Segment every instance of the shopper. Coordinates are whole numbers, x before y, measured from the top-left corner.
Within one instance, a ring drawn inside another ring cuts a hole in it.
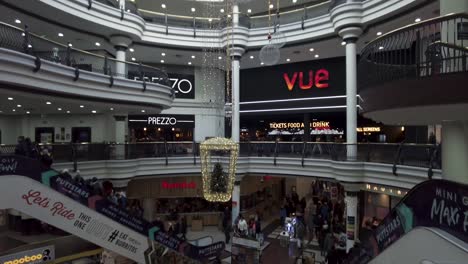
[[[283,227],[285,223],[285,219],[287,216],[287,211],[285,205],[283,205],[282,207],[281,205],[280,214],[280,222],[282,227]]]
[[[41,151],[40,160],[41,163],[46,169],[50,169],[53,162],[53,160],[47,148],[45,148]]]
[[[242,215],[240,213],[239,215],[239,221],[237,225],[238,230],[240,235],[243,236],[247,236],[248,229],[248,225],[246,221]]]
[[[263,237],[262,233],[260,217],[257,214],[255,221],[255,234],[256,240],[261,242],[262,244]]]

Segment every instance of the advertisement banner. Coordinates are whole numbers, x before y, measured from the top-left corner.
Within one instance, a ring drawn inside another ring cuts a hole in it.
[[[55,249],[54,245],[49,245],[51,246],[46,246],[30,250],[20,252],[8,255],[2,256],[0,258],[0,263],[3,264],[19,264],[17,263],[26,264],[34,264],[43,263],[55,260]]]
[[[2,193],[2,199],[0,199],[0,209],[13,208],[17,210],[86,240],[107,249],[117,252],[122,255],[139,263],[145,263],[145,252],[149,247],[148,238],[134,231],[129,228],[119,224],[91,209],[63,195],[36,181],[25,177],[15,176],[10,177],[0,177],[0,193]],[[15,189],[10,187],[15,185]]]
[[[168,84],[173,90],[174,88],[176,98],[193,99],[195,98],[195,76],[190,74],[168,73]],[[144,72],[144,79],[148,82],[161,83],[162,79],[158,73],[152,72]],[[140,72],[134,71],[128,71],[129,79],[137,80],[141,80]]]
[[[415,186],[385,218],[382,222],[365,241],[361,241],[359,256],[351,256],[348,263],[366,263],[371,259],[387,248],[405,234],[409,232],[414,228],[420,226],[438,228],[449,233],[463,241],[468,243],[468,186],[463,184],[444,180],[429,180]]]
[[[26,176],[35,180],[40,181],[41,179],[41,174],[45,169],[40,162],[30,162],[31,159],[23,156],[15,156],[0,156],[0,175],[19,175]]]
[[[91,190],[86,186],[82,184],[77,183],[70,178],[66,178],[60,175],[54,175],[48,179],[48,181],[44,181],[44,176],[43,179],[43,183],[46,184],[46,182],[49,184],[51,188],[63,194],[84,205],[88,206],[88,200],[91,196]]]
[[[148,222],[142,218],[137,217],[131,214],[127,210],[120,208],[116,205],[110,201],[106,199],[103,199],[96,201],[95,206],[96,211],[119,223],[128,227],[142,234],[146,235],[148,230],[149,222]]]

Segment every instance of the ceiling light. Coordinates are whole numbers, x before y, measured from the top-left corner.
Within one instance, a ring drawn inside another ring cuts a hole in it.
[[[8,97],[8,100],[13,101],[11,100],[15,100],[11,97]]]
[[[254,59],[254,56],[252,55],[251,54],[250,59]]]
[[[264,62],[259,63],[262,65],[264,65]]]
[[[420,22],[421,20],[421,18],[417,18],[416,17],[415,22]]]
[[[288,58],[285,60],[288,62],[290,62],[290,59]]]
[[[194,59],[195,59],[195,55],[192,55],[191,58]]]
[[[81,105],[78,107],[83,108],[84,108],[84,105]]]
[[[21,20],[20,19],[17,19],[16,18],[15,23],[20,24],[21,22]]]
[[[58,111],[62,111],[62,108],[57,108]]]
[[[382,31],[381,33],[380,31],[375,34],[378,36],[382,35]]]
[[[220,9],[220,12],[223,13],[226,11],[224,9]]]
[[[17,111],[15,110],[17,109],[12,109],[13,112]]]
[[[27,47],[29,48],[32,48],[32,45],[30,44],[29,43]]]
[[[47,101],[46,103],[47,105],[51,105],[51,102]]]
[[[313,57],[318,58],[319,58],[319,55],[317,54]]]
[[[161,56],[166,56],[166,54],[165,53],[161,53]]]
[[[211,22],[212,22],[212,18],[209,18],[208,21]]]
[[[65,112],[68,114],[71,112],[69,110]]]
[[[314,48],[310,48],[309,51],[312,52],[314,51]]]
[[[132,48],[129,49],[130,52],[134,52],[134,49]]]
[[[272,5],[271,3],[269,6],[270,9],[273,9],[274,7],[273,3]]]
[[[132,57],[131,59],[132,61],[136,61],[136,58]]]
[[[20,108],[23,106],[19,104],[18,103],[17,107]]]
[[[140,111],[143,113],[147,112],[143,109]]]
[[[292,0],[293,3],[296,3],[298,1],[296,0]]]
[[[223,58],[220,56],[217,58],[220,60]]]
[[[63,37],[65,35],[62,33],[58,33],[59,38],[60,37]]]
[[[99,47],[100,46],[102,45],[98,42],[96,42],[95,45]]]
[[[188,65],[191,65],[193,63],[189,62],[188,61]]]
[[[230,18],[231,18],[231,14],[228,14],[227,17]]]
[[[192,7],[191,10],[191,12],[195,12],[196,10],[196,9]]]
[[[342,41],[341,44],[342,46],[346,45],[346,41]]]
[[[250,13],[253,11],[250,9],[248,9],[247,12]]]
[[[90,111],[95,114],[96,113],[98,112],[95,110]]]
[[[71,47],[72,47],[72,43],[68,43],[68,46]]]
[[[110,111],[113,111],[114,109],[115,108],[110,108]]]
[[[161,4],[161,6],[164,10],[166,7],[166,5],[165,4]]]
[[[24,37],[26,35],[23,31],[22,36]]]
[[[166,62],[164,60],[160,60],[161,64],[162,63]]]
[[[385,47],[381,46],[380,45],[379,50],[383,50],[384,48]]]
[[[26,114],[30,114],[30,111],[26,111]]]

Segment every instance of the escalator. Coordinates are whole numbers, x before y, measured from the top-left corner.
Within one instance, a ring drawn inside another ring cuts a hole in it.
[[[361,242],[359,246],[353,249],[346,262],[352,264],[379,263],[465,263],[468,252],[468,186],[463,184],[444,180],[429,180],[416,185],[395,207],[383,220],[378,227],[367,235],[365,240]],[[463,256],[463,258],[456,260],[457,256]],[[430,259],[440,259],[442,261],[434,261]]]
[[[143,219],[135,216],[114,204],[102,196],[96,195],[84,184],[78,184],[70,178],[55,171],[45,169],[39,161],[20,156],[0,156],[0,209],[14,209],[106,249],[119,254],[138,263],[150,263],[155,243],[181,255],[193,261],[203,262],[208,259],[220,254],[225,248],[224,242],[219,242],[204,246],[193,245],[175,236],[171,235]]]

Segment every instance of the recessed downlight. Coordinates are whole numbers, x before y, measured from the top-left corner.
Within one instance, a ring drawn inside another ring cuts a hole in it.
[[[58,33],[59,38],[60,37],[63,37],[65,35],[62,33]]]
[[[11,97],[8,97],[8,101],[9,100],[11,101],[15,99]]]
[[[68,114],[72,113],[68,110],[65,112]]]
[[[317,54],[313,57],[318,58],[319,58],[319,55]]]
[[[30,111],[26,111],[26,114],[30,114]]]
[[[416,17],[415,22],[420,22],[421,20],[421,18],[417,18]]]
[[[223,13],[226,11],[224,9],[220,9],[220,12]]]
[[[132,48],[129,48],[130,53],[131,52],[132,52],[136,51]]]
[[[288,58],[285,60],[288,62],[290,62],[290,59]]]
[[[346,41],[342,41],[341,44],[342,46],[346,45]]]
[[[382,31],[381,33],[380,31],[375,34],[378,36],[382,35]]]
[[[100,46],[102,45],[98,42],[96,42],[95,45],[99,47]]]
[[[20,24],[21,24],[21,20],[19,19],[15,19],[15,23]]]
[[[32,45],[30,44],[27,45],[28,48],[32,48]]]
[[[193,62],[188,62],[188,65],[191,65],[192,63]]]
[[[23,106],[19,104],[18,103],[17,107],[20,108]]]
[[[191,58],[194,59],[195,59],[195,55],[192,55]]]
[[[309,51],[312,52],[314,51],[314,48],[310,48]]]
[[[264,62],[259,63],[262,65],[264,65]]]
[[[253,10],[249,9],[248,8],[247,13],[251,13],[252,11]]]
[[[254,56],[252,55],[251,54],[250,59],[254,59]]]
[[[223,58],[220,56],[217,58],[220,60]]]
[[[47,105],[51,105],[52,103],[49,101],[46,102]]]
[[[81,105],[78,107],[83,108],[84,108],[84,105]]]
[[[384,48],[385,47],[381,46],[380,45],[379,50],[383,50]]]
[[[209,18],[208,21],[211,22],[212,22],[212,18]]]
[[[161,4],[161,6],[164,10],[166,7],[166,5],[165,4]]]
[[[195,12],[196,10],[196,9],[192,7],[191,10],[191,12]]]
[[[73,46],[72,43],[68,43],[68,46],[71,47]]]
[[[163,52],[162,54],[161,52],[161,56],[163,56],[163,57],[167,55]]]
[[[98,112],[95,110],[90,111],[94,114]]]
[[[13,112],[16,112],[16,109],[12,109]]]
[[[113,111],[115,109],[111,107],[110,110],[111,111]]]
[[[58,111],[62,111],[62,108],[57,108]]]
[[[140,111],[143,113],[147,112],[143,109]]]
[[[269,6],[270,9],[273,9],[274,7],[273,3],[272,5],[271,3]]]
[[[293,3],[296,3],[298,1],[296,0],[292,0]]]
[[[136,61],[136,58],[134,57],[131,58],[132,61]]]
[[[166,62],[164,60],[160,60],[161,64],[162,63]]]

